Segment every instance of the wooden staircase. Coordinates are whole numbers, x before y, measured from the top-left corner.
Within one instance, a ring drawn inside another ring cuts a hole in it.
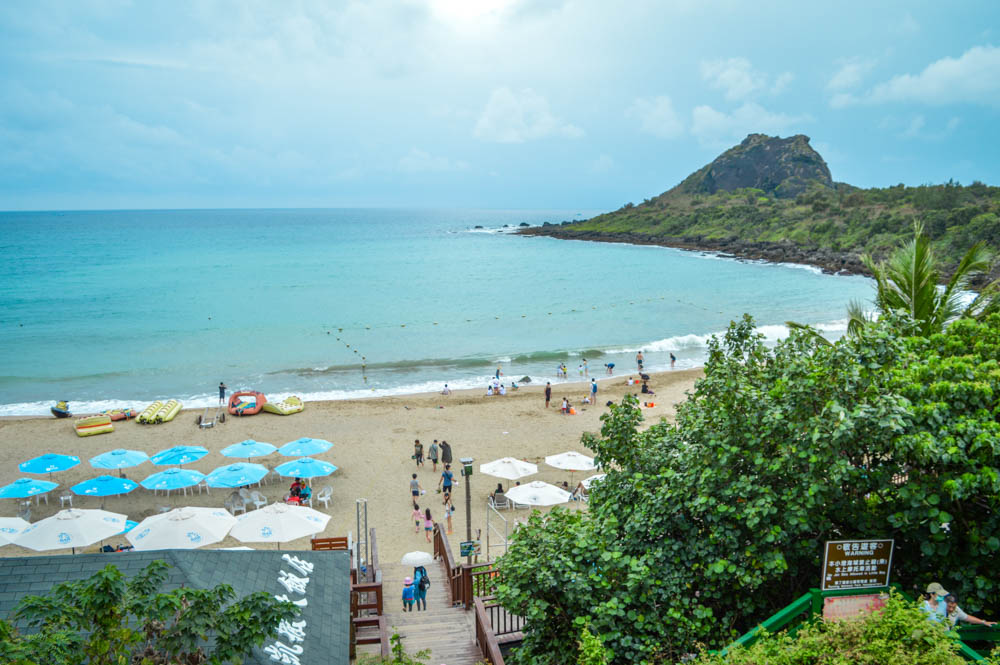
[[[403,612],[401,599],[404,578],[413,575],[413,568],[395,564],[383,565],[381,569],[384,594],[384,619],[390,635],[394,632],[399,633],[404,649],[411,654],[424,649],[431,649],[427,663],[453,665],[474,665],[483,661],[483,657],[476,645],[472,612],[467,612],[463,607],[451,607],[447,573],[444,563],[439,560],[426,567],[432,585],[427,591],[427,610],[418,611],[415,605],[412,612]]]

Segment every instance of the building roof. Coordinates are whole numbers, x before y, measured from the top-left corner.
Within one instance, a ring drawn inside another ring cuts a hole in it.
[[[260,590],[286,597],[292,601],[307,600],[296,622],[307,622],[302,629],[305,638],[299,643],[279,635],[278,640],[291,647],[293,652],[303,649],[296,659],[303,664],[320,662],[330,665],[349,664],[350,562],[347,551],[275,551],[165,550],[106,554],[15,557],[0,559],[0,616],[8,617],[24,595],[45,595],[56,583],[87,578],[112,563],[130,578],[155,560],[164,560],[171,566],[163,590],[182,587],[211,588],[221,583],[229,584],[240,597]],[[249,664],[270,665],[276,662],[265,649],[281,649],[272,638],[244,662]]]

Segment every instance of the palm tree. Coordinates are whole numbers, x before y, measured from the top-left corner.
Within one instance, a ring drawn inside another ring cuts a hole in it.
[[[941,288],[938,262],[928,236],[924,235],[922,226],[918,222],[914,227],[914,238],[897,249],[884,262],[877,262],[869,255],[862,256],[862,261],[872,274],[876,284],[875,308],[878,315],[894,311],[903,311],[913,319],[920,335],[927,336],[943,330],[946,325],[957,318],[968,317],[979,320],[992,313],[1000,310],[1000,297],[997,280],[983,288],[975,298],[963,305],[974,279],[990,270],[993,258],[983,242],[976,243],[963,257],[945,285]],[[872,319],[865,311],[862,302],[852,301],[848,308],[848,334],[855,335]],[[809,329],[801,324],[787,322],[790,328]]]

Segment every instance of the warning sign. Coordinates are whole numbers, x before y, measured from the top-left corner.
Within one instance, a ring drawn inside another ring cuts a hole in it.
[[[863,588],[887,586],[889,582],[894,541],[890,539],[878,540],[826,541],[821,588],[826,590]]]

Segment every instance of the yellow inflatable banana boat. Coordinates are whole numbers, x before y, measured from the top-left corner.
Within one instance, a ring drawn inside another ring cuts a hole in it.
[[[77,420],[74,426],[78,436],[82,437],[113,432],[113,426],[110,416],[106,415],[97,415]]]
[[[163,405],[163,401],[155,401],[145,408],[136,419],[140,423],[147,424],[154,423],[153,419],[156,413]]]
[[[139,423],[148,424],[156,424],[172,421],[183,406],[178,400],[172,399],[165,402],[161,401],[155,401],[143,410],[136,419]]]
[[[304,404],[302,400],[296,396],[291,396],[280,402],[265,402],[262,409],[266,412],[281,415],[289,415],[300,412],[304,409]]]

